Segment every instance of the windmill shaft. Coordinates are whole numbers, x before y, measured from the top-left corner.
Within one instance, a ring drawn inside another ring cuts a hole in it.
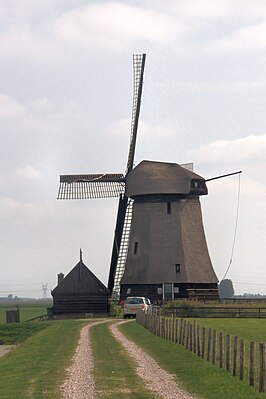
[[[204,181],[206,182],[222,178],[227,177],[238,174],[241,174],[242,172],[243,171],[240,171],[231,173],[223,175],[222,175],[215,177],[207,179]]]
[[[129,153],[128,157],[127,172],[131,171],[133,167],[136,142],[137,133],[140,110],[141,99],[143,82],[144,69],[145,65],[146,53],[141,55],[137,55],[133,58],[134,62],[134,88],[133,101],[132,120],[131,133]]]

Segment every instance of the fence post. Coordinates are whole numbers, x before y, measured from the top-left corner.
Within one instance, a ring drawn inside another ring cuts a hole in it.
[[[197,339],[197,321],[195,320],[193,320],[193,352],[196,353],[197,347],[196,349]]]
[[[182,346],[184,346],[186,333],[187,325],[187,320],[184,320],[183,330],[182,337],[182,343],[181,341]]]
[[[202,329],[202,358],[206,357],[205,356],[205,345],[206,333],[206,329],[204,326]]]
[[[207,361],[210,361],[210,356],[211,346],[211,342],[212,330],[210,327],[208,330],[208,334],[207,349]]]
[[[192,351],[192,345],[193,347],[192,343],[193,345],[192,341],[193,331],[193,327],[191,323],[190,322],[189,329],[189,349],[191,353]]]
[[[223,347],[224,338],[223,340],[223,334],[224,333],[220,332],[219,337],[219,365],[221,369],[223,366],[223,353],[224,355]]]
[[[189,347],[189,338],[190,324],[191,323],[187,322],[187,326],[186,337],[186,349],[190,348]]]
[[[227,335],[226,338],[226,370],[229,371],[230,371],[230,360],[231,344],[231,339],[230,335]]]
[[[175,340],[174,333],[175,335],[175,330],[174,325],[175,327],[175,320],[173,316],[172,321],[172,328],[171,326],[172,330],[171,339],[173,343]]]
[[[179,319],[176,318],[175,321],[175,342],[178,343],[178,331]]]
[[[198,356],[201,356],[200,343],[200,327],[201,326],[197,325],[197,350]]]
[[[259,349],[260,355],[260,375],[259,388],[259,392],[265,392],[266,390],[266,343],[260,343],[260,347],[259,345],[260,351]]]
[[[181,319],[180,322],[179,338],[178,344],[179,343],[180,345],[182,341],[182,337],[183,325],[183,319]]]
[[[249,384],[252,386],[254,386],[254,382],[255,378],[254,377],[255,361],[255,345],[254,341],[251,341],[250,344],[250,354],[249,361],[250,359],[249,374]]]
[[[240,342],[240,380],[243,380],[244,376],[244,366],[245,350],[244,339],[241,339]]]
[[[238,347],[238,337],[236,336],[234,336],[234,340],[233,353],[233,364],[232,371],[234,377],[236,374],[237,361]]]
[[[216,340],[217,342],[216,337],[216,331],[214,328],[212,336],[212,364],[214,364],[215,366],[216,362]]]

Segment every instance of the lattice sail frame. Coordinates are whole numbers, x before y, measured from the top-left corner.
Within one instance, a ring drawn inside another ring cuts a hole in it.
[[[133,102],[132,111],[131,128],[130,143],[128,156],[127,171],[128,174],[132,170],[134,162],[134,158],[137,132],[138,124],[140,109],[143,81],[144,70],[146,57],[146,54],[134,54],[133,57]]]
[[[57,199],[63,200],[84,199],[109,198],[112,197],[118,197],[125,192],[125,179],[123,174],[84,174],[82,175],[61,175],[59,188],[58,195]]]
[[[124,223],[121,241],[117,263],[116,268],[114,280],[113,293],[112,295],[113,299],[116,299],[115,296],[119,296],[120,290],[120,285],[121,279],[124,273],[125,267],[128,251],[129,241],[131,226],[132,216],[133,204],[134,200],[132,199],[128,199],[127,208]]]

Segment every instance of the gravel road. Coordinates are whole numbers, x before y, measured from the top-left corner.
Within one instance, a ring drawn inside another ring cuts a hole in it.
[[[140,378],[142,378],[147,388],[160,398],[165,399],[194,399],[196,398],[190,395],[179,387],[175,381],[175,376],[170,374],[160,367],[156,361],[152,357],[147,354],[139,347],[134,343],[126,338],[117,328],[118,325],[125,322],[119,322],[121,323],[112,324],[110,327],[112,333],[117,340],[119,340],[128,353],[136,363],[137,367],[136,371]]]
[[[170,374],[161,368],[155,360],[154,360],[139,347],[134,343],[126,338],[118,329],[118,325],[126,321],[110,324],[110,330],[113,335],[122,345],[132,358],[136,365],[136,372],[143,381],[149,391],[154,393],[156,398],[169,399],[195,399],[177,385],[175,380],[175,376]],[[88,324],[81,329],[79,342],[76,349],[70,366],[67,370],[68,377],[61,387],[63,399],[96,399],[95,388],[93,377],[93,359],[90,335],[90,330],[95,325],[104,321],[97,322]]]
[[[91,344],[90,333],[90,328],[94,325],[103,321],[99,322],[91,323],[85,326],[81,329],[79,342],[70,366],[66,371],[67,371],[68,376],[61,388],[63,393],[63,399],[95,399],[95,386],[92,373],[93,367],[93,360]]]

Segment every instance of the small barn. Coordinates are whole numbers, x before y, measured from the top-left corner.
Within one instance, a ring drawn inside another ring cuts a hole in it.
[[[65,277],[62,273],[58,274],[58,284],[51,293],[53,298],[53,315],[72,316],[89,316],[109,315],[110,311],[109,300],[109,291],[104,285],[89,269],[82,261],[82,252],[80,255],[80,260],[77,264]]]

